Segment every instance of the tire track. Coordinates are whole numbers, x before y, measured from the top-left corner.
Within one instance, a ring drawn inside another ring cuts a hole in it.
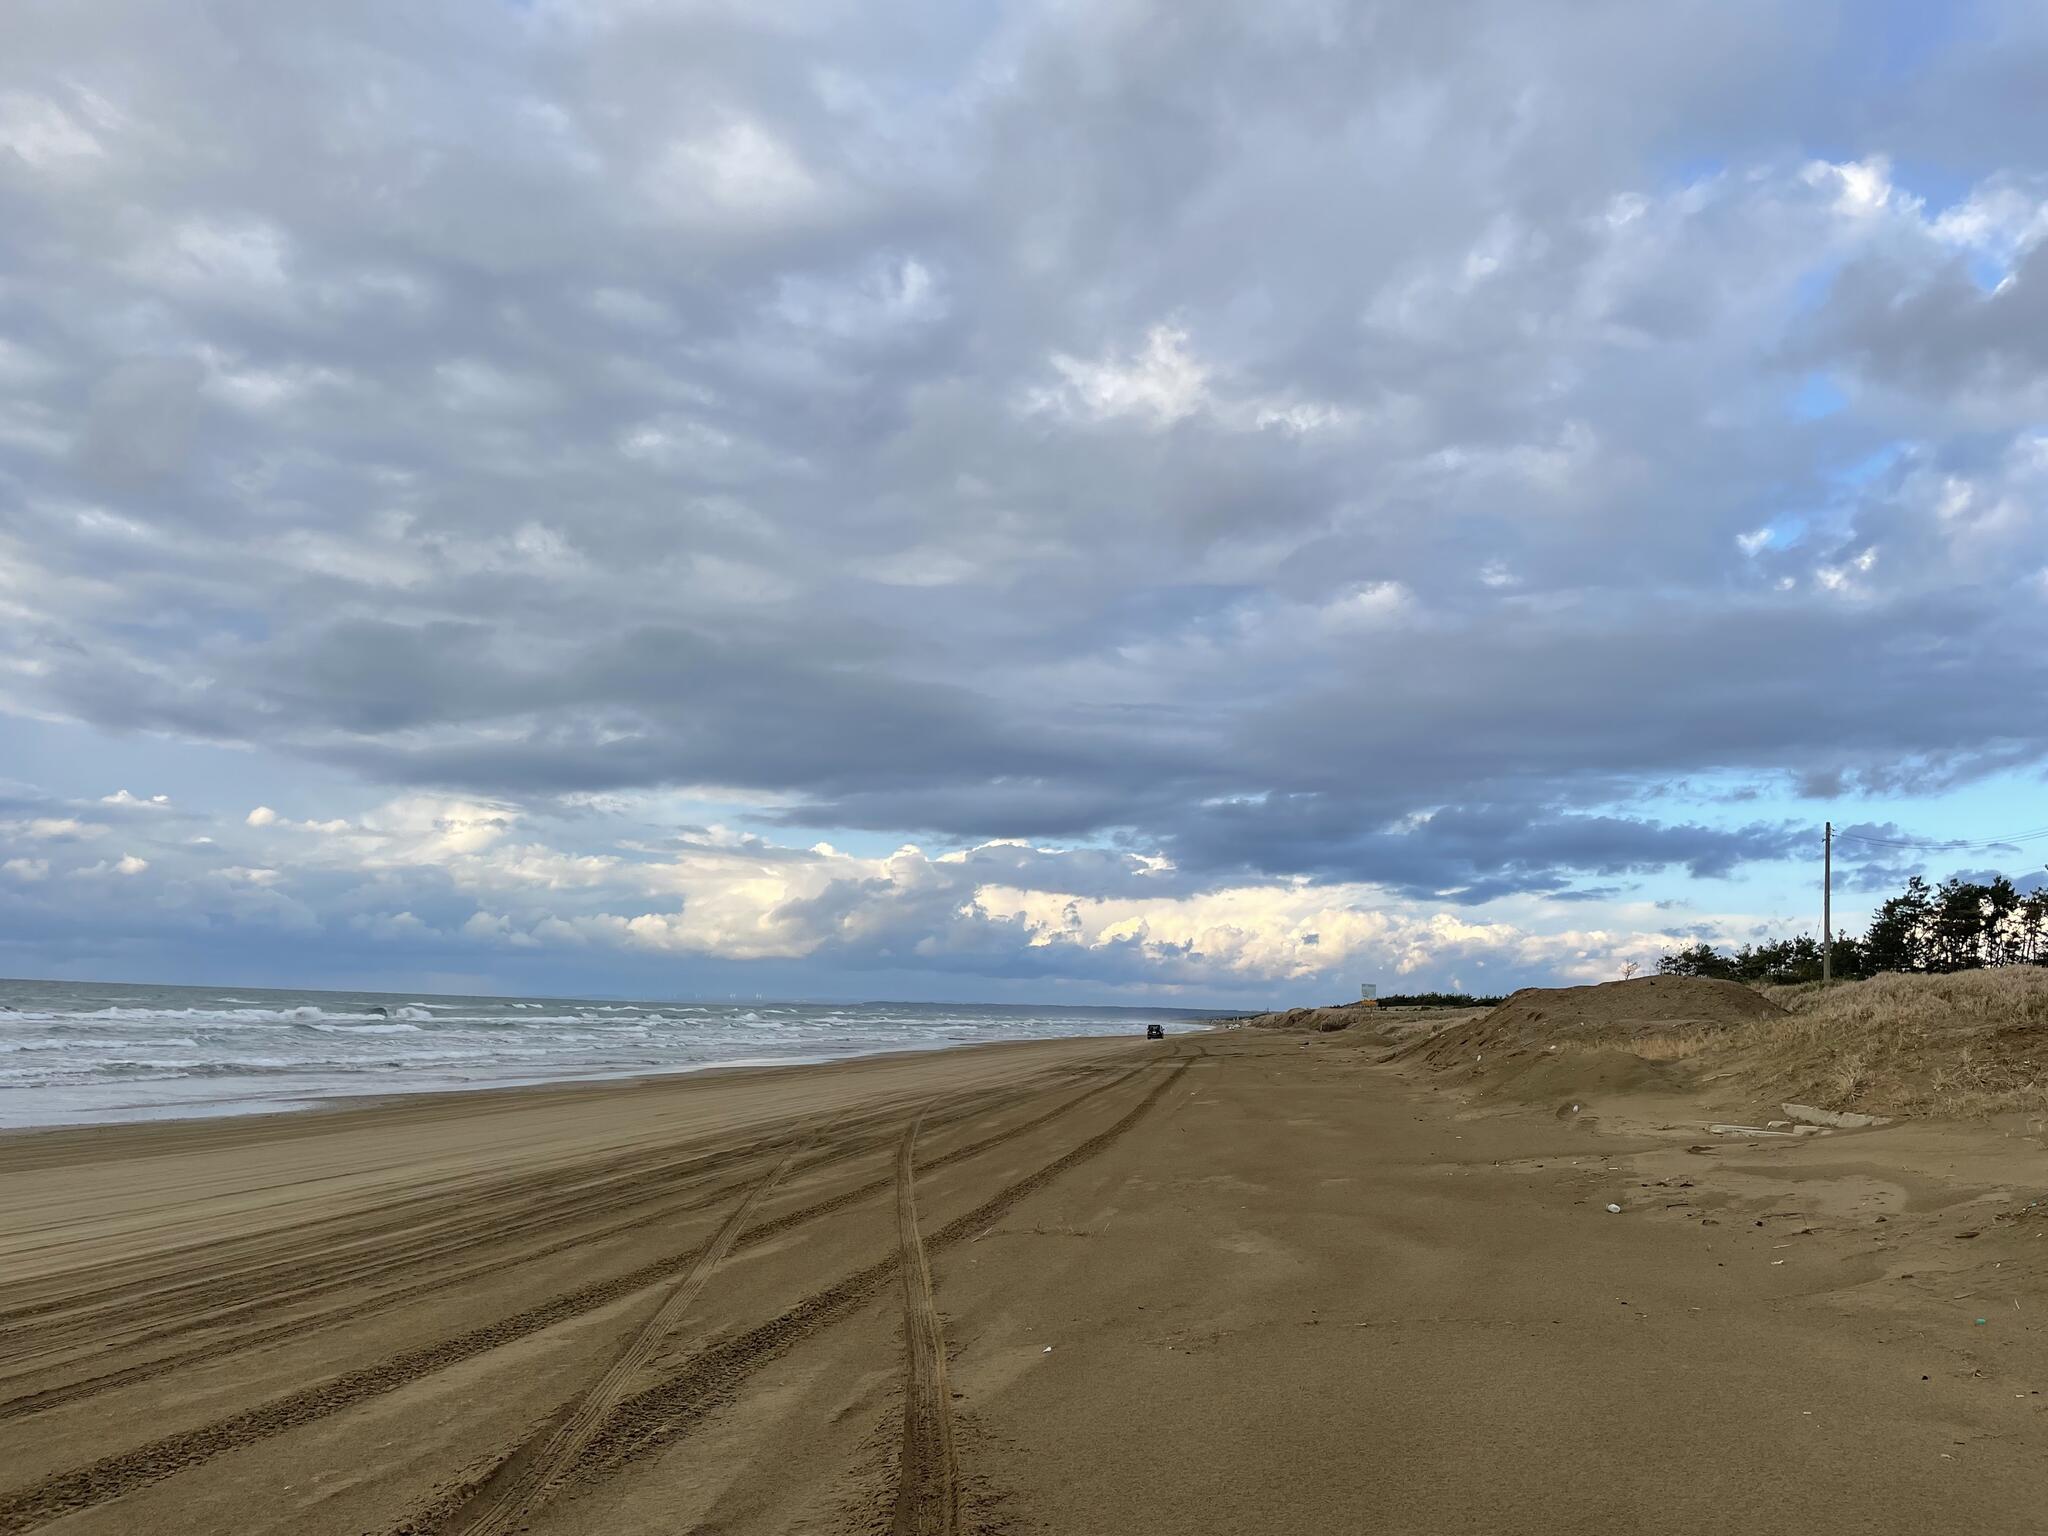
[[[41,1413],[112,1390],[141,1384],[168,1372],[221,1359],[281,1341],[299,1339],[318,1329],[345,1325],[501,1270],[640,1229],[648,1222],[705,1208],[732,1194],[729,1187],[652,1212],[643,1211],[598,1229],[579,1233],[510,1256],[488,1260],[369,1298],[356,1298],[328,1312],[299,1317],[123,1367],[0,1400],[0,1423]],[[871,1197],[888,1187],[886,1176],[788,1214],[745,1236],[743,1247]],[[1130,1077],[1129,1072],[1093,1087],[1042,1116],[948,1155],[944,1162],[975,1155],[1012,1136],[1024,1134]],[[799,1173],[886,1144],[878,1139],[836,1150],[799,1167]],[[758,1152],[759,1145],[738,1150],[705,1173],[706,1177]],[[987,1112],[993,1106],[978,1103],[947,1114],[947,1121]],[[259,1302],[229,1317],[229,1321],[275,1309]],[[494,1239],[517,1228],[493,1227]]]
[[[50,1316],[108,1305],[131,1309],[141,1302],[160,1304],[202,1285],[235,1288],[291,1263],[293,1253],[307,1247],[329,1255],[379,1249],[395,1238],[428,1232],[451,1216],[458,1222],[469,1208],[555,1192],[585,1197],[605,1184],[660,1177],[692,1161],[739,1154],[744,1148],[695,1149],[680,1165],[672,1160],[677,1149],[671,1145],[653,1153],[647,1149],[521,1176],[463,1181],[435,1192],[389,1198],[369,1209],[290,1223],[261,1232],[159,1249],[151,1254],[90,1272],[95,1285],[65,1291],[62,1272],[36,1283],[60,1288],[53,1293],[0,1308],[0,1332],[11,1335],[21,1322],[35,1322],[47,1327]],[[196,1267],[206,1271],[205,1283],[179,1278]],[[265,1250],[283,1250],[284,1259],[269,1257]],[[787,1145],[795,1137],[766,1138]]]
[[[683,1188],[699,1185],[761,1155],[771,1155],[796,1140],[788,1136],[766,1144],[688,1158],[594,1186],[573,1187],[561,1191],[505,1193],[488,1202],[465,1196],[460,1215],[425,1228],[411,1227],[405,1240],[379,1242],[374,1235],[350,1240],[347,1254],[323,1263],[291,1250],[240,1276],[203,1276],[139,1296],[116,1292],[63,1319],[20,1330],[25,1342],[43,1350],[82,1336],[102,1350],[111,1342],[134,1347],[204,1328],[230,1325],[261,1313],[369,1282],[476,1246],[479,1207],[500,1211],[514,1205],[516,1214],[490,1223],[491,1240],[514,1239],[531,1232],[559,1229],[565,1217],[588,1217],[643,1206],[662,1195],[648,1189],[649,1182],[679,1179]],[[118,1315],[127,1329],[125,1337],[109,1340],[107,1313]]]
[[[663,1257],[617,1277],[585,1286],[460,1335],[407,1351],[238,1413],[47,1477],[0,1497],[0,1533],[9,1536],[103,1503],[203,1464],[216,1456],[301,1427],[577,1316],[610,1304],[687,1269],[698,1256],[696,1251]],[[755,1353],[782,1338],[775,1353],[874,1294],[896,1268],[893,1255],[724,1347],[748,1344]],[[732,1245],[741,1251],[870,1197],[893,1182],[886,1177],[746,1229]],[[935,1160],[933,1167],[967,1158],[1037,1128],[1151,1067],[1143,1065],[1087,1090],[1047,1113]],[[1072,1163],[1085,1148],[1090,1157],[1131,1126],[1171,1084],[1171,1078],[1150,1091],[1140,1105],[1109,1130],[1015,1187],[1019,1200]],[[582,1458],[582,1465],[607,1455],[620,1417],[637,1421],[664,1399],[658,1387],[625,1400]],[[684,1392],[688,1403],[732,1370],[716,1347],[697,1356],[699,1366],[669,1380],[698,1385]]]
[[[139,1385],[173,1371],[220,1360],[278,1343],[300,1339],[315,1331],[344,1326],[520,1264],[534,1261],[639,1229],[651,1221],[689,1213],[705,1202],[694,1201],[657,1212],[643,1212],[593,1232],[580,1233],[511,1257],[488,1260],[365,1300],[360,1298],[326,1313],[289,1319],[224,1339],[217,1339],[176,1352],[0,1401],[0,1423],[32,1416],[114,1390]]]
[[[438,1246],[461,1246],[474,1235],[477,1210],[518,1210],[521,1226],[538,1225],[564,1211],[594,1212],[645,1201],[648,1184],[692,1173],[709,1175],[751,1157],[771,1156],[810,1139],[800,1127],[762,1135],[739,1145],[671,1145],[506,1179],[479,1181],[380,1204],[371,1211],[289,1225],[260,1234],[182,1248],[134,1264],[176,1264],[112,1279],[95,1271],[96,1284],[0,1310],[0,1340],[19,1337],[29,1321],[39,1342],[68,1327],[96,1331],[106,1310],[129,1318],[140,1312],[169,1312],[194,1299],[208,1305],[266,1293],[281,1274],[298,1284],[331,1276],[351,1283],[391,1260],[431,1257]],[[891,1129],[875,1143],[884,1144],[894,1133],[897,1114],[875,1111],[851,1116],[841,1123],[848,1134],[888,1123]],[[501,1213],[493,1217],[493,1231],[510,1232]],[[223,1268],[230,1253],[248,1253]]]
[[[926,1168],[934,1170],[963,1162],[1057,1120],[1092,1099],[1130,1081],[1141,1072],[1151,1069],[1143,1064],[1090,1088],[1038,1116],[929,1160]],[[893,1187],[893,1173],[786,1214],[747,1232],[740,1246],[750,1247],[790,1229],[871,1198]]]
[[[456,1528],[466,1536],[499,1536],[518,1527],[546,1497],[551,1486],[585,1450],[605,1418],[614,1410],[632,1381],[694,1301],[729,1250],[760,1200],[779,1183],[799,1155],[794,1149],[752,1187],[698,1255],[688,1272],[559,1427],[536,1447],[530,1442],[510,1458],[470,1501],[476,1512]]]
[[[397,1243],[425,1255],[430,1239],[462,1238],[474,1231],[474,1212],[481,1207],[499,1213],[514,1205],[530,1215],[553,1209],[593,1210],[619,1206],[618,1191],[634,1197],[648,1182],[695,1169],[707,1172],[750,1156],[771,1155],[805,1139],[801,1129],[760,1136],[741,1146],[694,1147],[679,1159],[673,1146],[609,1157],[535,1175],[463,1184],[453,1189],[383,1202],[370,1211],[295,1223],[268,1232],[178,1248],[114,1267],[120,1279],[99,1268],[91,1272],[96,1283],[0,1307],[0,1340],[16,1339],[31,1322],[38,1342],[76,1324],[96,1333],[103,1311],[119,1311],[124,1319],[198,1298],[210,1304],[263,1292],[274,1276],[289,1275],[295,1283],[341,1270],[352,1280],[366,1255],[382,1260]],[[877,1104],[840,1122],[850,1135],[886,1123],[891,1127],[874,1145],[891,1145],[903,1107]],[[1020,1089],[1006,1085],[983,1093],[986,1108],[1043,1091],[1051,1084],[1034,1082]],[[1102,1069],[1063,1067],[1055,1076],[1062,1081]],[[65,1283],[60,1275],[38,1281],[32,1290]],[[204,1270],[200,1279],[181,1278],[195,1269]],[[494,1229],[505,1230],[501,1214],[493,1219]],[[309,1263],[306,1248],[324,1256]]]
[[[126,1318],[141,1309],[164,1309],[195,1296],[208,1299],[259,1292],[273,1275],[283,1273],[297,1280],[354,1265],[367,1255],[382,1258],[397,1243],[420,1249],[428,1238],[462,1237],[473,1229],[477,1208],[501,1211],[509,1205],[585,1209],[617,1202],[604,1197],[702,1166],[728,1164],[749,1155],[769,1155],[806,1140],[801,1127],[761,1135],[739,1146],[684,1144],[636,1150],[508,1178],[475,1180],[434,1192],[385,1200],[370,1210],[294,1223],[261,1233],[172,1248],[91,1273],[93,1284],[66,1289],[62,1273],[44,1277],[26,1288],[34,1298],[0,1306],[0,1340],[17,1338],[24,1323],[34,1323],[38,1340],[75,1321],[96,1325],[96,1309],[119,1310]],[[903,1107],[878,1102],[841,1122],[848,1133],[888,1124],[876,1146],[891,1144]],[[1018,1092],[1008,1085],[984,1091],[999,1101]],[[204,1271],[202,1280],[182,1278],[196,1268]],[[1045,1084],[1031,1084],[1024,1091],[1042,1091]],[[309,1263],[307,1248],[323,1257]]]
[[[296,1340],[320,1329],[346,1325],[520,1264],[532,1262],[711,1206],[730,1196],[734,1186],[728,1186],[649,1211],[645,1194],[637,1203],[621,1202],[634,1213],[595,1229],[580,1231],[514,1254],[486,1259],[369,1297],[351,1297],[338,1306],[200,1343],[186,1348],[0,1401],[0,1423],[32,1415],[109,1391],[146,1382],[168,1372],[232,1356],[285,1340]],[[338,1287],[323,1283],[296,1296],[229,1309],[192,1327],[232,1326]],[[520,1222],[491,1228],[492,1241],[548,1227],[549,1222]],[[705,1178],[716,1177],[735,1161],[746,1162],[750,1150],[703,1172]],[[165,1329],[163,1337],[192,1330]],[[598,1207],[598,1214],[615,1207],[608,1203]],[[20,1380],[39,1373],[27,1372],[13,1379]]]
[[[904,1421],[899,1480],[892,1531],[895,1536],[956,1536],[958,1525],[958,1473],[946,1373],[943,1334],[933,1296],[927,1258],[919,1235],[915,1189],[915,1144],[922,1118],[907,1126],[899,1148],[896,1168],[899,1259],[904,1303],[905,1352]]]
[[[615,1469],[679,1438],[715,1410],[733,1401],[748,1378],[804,1341],[877,1299],[898,1271],[899,1257],[893,1255],[805,1298],[778,1317],[703,1350],[664,1381],[625,1401],[595,1442],[577,1476]],[[927,1256],[968,1240],[1070,1170],[1104,1153],[1142,1120],[1185,1074],[1192,1062],[1181,1059],[1133,1107],[1111,1125],[947,1224],[923,1244]]]
[[[751,1157],[769,1156],[799,1142],[801,1136],[791,1132],[742,1145],[610,1164],[603,1169],[475,1184],[398,1201],[346,1220],[296,1224],[221,1244],[182,1249],[171,1256],[179,1267],[141,1275],[89,1287],[13,1308],[0,1339],[39,1346],[80,1333],[99,1339],[110,1314],[129,1326],[171,1329],[195,1313],[202,1318],[226,1304],[309,1291],[320,1285],[358,1283],[396,1264],[417,1263],[474,1242],[478,1211],[501,1213],[491,1230],[512,1235],[570,1213],[597,1213],[646,1200],[648,1185],[693,1175],[707,1177]],[[257,1244],[264,1249],[223,1268],[214,1254]]]

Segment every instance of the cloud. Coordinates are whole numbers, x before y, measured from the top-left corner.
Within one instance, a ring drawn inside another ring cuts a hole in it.
[[[27,819],[0,822],[0,833],[39,842],[72,842],[88,840],[104,835],[107,829],[104,825],[80,820],[71,816],[38,816]]]
[[[770,225],[802,215],[820,201],[823,191],[794,148],[762,123],[735,117],[667,144],[655,155],[643,181],[651,210],[669,222],[730,228],[733,223]]]
[[[384,942],[412,942],[433,937],[436,931],[410,911],[400,911],[395,913],[357,914],[349,920],[351,928],[373,939]]]
[[[71,106],[50,97],[21,91],[0,91],[0,153],[10,154],[34,173],[57,175],[82,172],[106,157],[106,148],[92,130],[96,118],[103,123],[109,115],[104,99],[73,89]]]
[[[145,798],[134,795],[124,788],[101,798],[101,803],[116,806],[146,809],[163,809],[169,807],[170,801],[168,795],[158,794]]]
[[[0,368],[0,712],[139,751],[119,772],[177,796],[160,817],[81,747],[38,804],[0,808],[26,858],[117,825],[151,878],[198,894],[216,937],[324,932],[365,944],[409,912],[434,944],[860,966],[1044,968],[1043,976],[1273,975],[1344,948],[1347,911],[1393,912],[1375,955],[1489,953],[1562,969],[1637,932],[1629,905],[1651,882],[1777,877],[1802,812],[1702,810],[1682,780],[1924,795],[2040,769],[2048,728],[2014,703],[2048,687],[2048,449],[2048,125],[2035,84],[2048,32],[2025,8],[1972,4],[1910,38],[1837,7],[1478,4],[1462,9],[1060,7],[963,19],[916,3],[855,12],[545,5],[417,18],[253,8],[196,30],[127,2],[20,17],[0,72],[0,180],[10,251]],[[702,839],[657,861],[589,832],[597,796],[641,806],[648,847],[687,822],[863,850],[830,857]],[[208,816],[214,851],[173,853],[139,829],[203,811],[209,776],[151,778],[147,752],[217,754],[243,813]],[[1108,937],[1052,940],[1053,901]],[[1571,897],[1566,920],[1482,908]],[[1865,110],[1881,53],[1888,111]]]
[[[1093,421],[1132,415],[1157,426],[1169,426],[1204,407],[1208,399],[1209,370],[1189,352],[1187,332],[1160,324],[1148,332],[1141,352],[1128,359],[1105,358],[1094,362],[1055,352],[1050,363],[1063,382],[1061,387],[1032,396],[1031,406]]]
[[[88,865],[74,867],[67,872],[71,878],[90,880],[110,875],[125,877],[134,877],[146,872],[150,867],[149,861],[133,854],[124,854],[120,859],[111,861],[103,859]]]

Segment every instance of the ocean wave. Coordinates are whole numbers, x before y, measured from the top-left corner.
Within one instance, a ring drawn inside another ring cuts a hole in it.
[[[294,1024],[321,1021],[373,1021],[387,1016],[428,1018],[432,1015],[404,1010],[392,1015],[379,1014],[361,1010],[330,1010],[317,1006],[306,1005],[289,1008],[130,1008],[110,1007],[81,1013],[56,1015],[44,1010],[40,1016],[78,1022],[97,1021],[146,1024],[159,1022],[201,1020],[220,1023],[272,1024]]]
[[[309,1101],[352,1092],[427,1090],[685,1071],[731,1064],[813,1061],[978,1041],[1139,1031],[1151,1016],[1058,1008],[749,1004],[623,1003],[578,999],[406,999],[374,1003],[377,994],[226,994],[201,991],[44,984],[20,1012],[0,1014],[0,1124],[31,1124],[57,1116],[94,1118],[96,1106],[117,1117],[138,1106],[160,1105],[170,1113],[206,1113],[209,1105],[295,1097]],[[1175,1032],[1196,1022],[1166,1017]]]
[[[80,1081],[95,1077],[128,1078],[150,1074],[205,1077],[301,1073],[323,1064],[302,1058],[249,1058],[222,1060],[147,1058],[125,1058],[97,1062],[70,1069]]]
[[[0,1040],[0,1054],[14,1054],[42,1051],[62,1051],[74,1054],[112,1050],[141,1050],[195,1048],[201,1043],[195,1038],[178,1036],[159,1037],[144,1039],[112,1039],[54,1035],[13,1040]]]

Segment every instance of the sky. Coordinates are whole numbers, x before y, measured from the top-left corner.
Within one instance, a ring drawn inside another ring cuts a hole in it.
[[[2048,822],[2048,12],[2037,4],[1704,0],[981,4],[566,0],[468,4],[12,0],[0,68],[0,975],[623,996],[1045,1000],[1257,1006],[1393,991],[1604,980],[1700,937],[1727,944],[1818,929],[1821,823],[1900,841],[1992,841]],[[1945,854],[1841,844],[1835,910],[1848,927],[1910,872],[2039,874],[2043,844]]]

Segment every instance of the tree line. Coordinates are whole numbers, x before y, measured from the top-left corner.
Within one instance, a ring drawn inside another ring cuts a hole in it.
[[[1494,1007],[1505,1001],[1505,995],[1480,996],[1438,991],[1412,994],[1390,994],[1377,999],[1378,1005],[1384,1007],[1431,1007],[1464,1008]]]
[[[1914,875],[1903,890],[1876,909],[1862,937],[1837,936],[1830,947],[1831,972],[1837,978],[1858,979],[1886,972],[1943,973],[2003,965],[2048,965],[2048,886],[2022,894],[2004,875],[1983,883],[1952,877],[1937,887]],[[1748,982],[1794,983],[1821,979],[1822,947],[1809,933],[1723,952],[1705,942],[1659,957],[1659,974],[1721,978]]]

